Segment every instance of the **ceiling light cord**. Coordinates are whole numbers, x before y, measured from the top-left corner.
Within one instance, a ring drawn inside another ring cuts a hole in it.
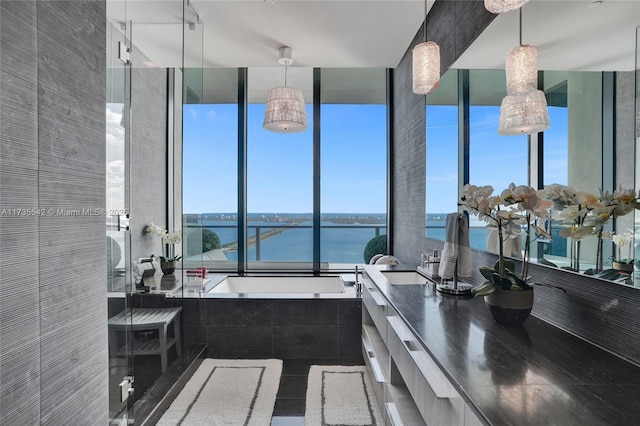
[[[285,64],[285,68],[284,83],[284,87],[287,87],[287,77],[288,65]]]
[[[523,7],[519,8],[519,44],[521,47],[522,43],[522,8]]]
[[[424,26],[425,24],[424,33],[424,42],[427,42],[427,17],[428,13],[427,8],[427,0],[425,0],[424,3],[424,13],[425,19]]]

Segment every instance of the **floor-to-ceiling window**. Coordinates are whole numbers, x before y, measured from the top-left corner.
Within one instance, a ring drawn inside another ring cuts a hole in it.
[[[291,68],[287,70],[287,85],[302,90],[305,98],[308,129],[302,132],[294,133],[281,133],[269,131],[263,128],[266,96],[270,88],[284,85],[285,68],[249,68],[248,73],[247,149],[247,237],[246,241],[248,269],[310,269],[313,261],[313,239],[312,224],[313,202],[313,113],[312,105],[313,70],[309,68]]]
[[[184,237],[183,252],[185,265],[191,267],[200,266],[204,262],[210,267],[220,269],[236,269],[238,255],[238,212],[237,185],[238,127],[238,102],[237,97],[238,69],[219,69],[189,70],[185,72],[186,102],[183,106],[183,203],[184,218],[183,229]],[[191,86],[201,84],[205,89],[193,90]]]
[[[364,262],[364,247],[374,237],[386,234],[386,184],[387,180],[386,129],[386,69],[359,69],[321,69],[321,153],[320,206],[321,214],[320,257],[322,269],[333,269]]]
[[[527,135],[504,136],[498,133],[501,101],[506,95],[506,78],[503,70],[470,70],[469,78],[469,183],[479,186],[490,185],[494,187],[494,194],[498,195],[512,183],[519,185],[529,185],[529,143]],[[470,243],[473,248],[486,249],[497,253],[497,247],[486,247],[488,229],[485,222],[479,221],[475,218],[471,218],[470,225]]]
[[[317,260],[322,271],[348,269],[364,260],[364,248],[372,238],[387,233],[387,124],[386,69],[324,69],[317,72],[310,68],[248,68],[245,81],[238,81],[238,70],[205,69],[202,75],[202,98],[184,106],[184,216],[186,232],[185,257],[195,266],[201,263],[210,269],[251,271],[272,270],[312,270]],[[263,129],[265,103],[269,89],[284,85],[288,86],[301,89],[305,98],[308,128],[300,133],[277,133]],[[316,102],[320,125],[314,127],[314,85],[319,89],[321,104]],[[246,90],[246,106],[238,96],[239,86]],[[212,246],[205,241],[214,233]],[[314,232],[315,219],[318,225]]]
[[[459,174],[458,173],[458,150],[459,146],[458,115],[458,83],[457,70],[451,69],[441,77],[439,89],[426,96],[426,237],[444,241],[445,237],[445,220],[448,213],[457,212]]]

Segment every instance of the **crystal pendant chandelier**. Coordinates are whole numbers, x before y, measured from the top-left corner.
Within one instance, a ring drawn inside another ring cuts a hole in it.
[[[426,94],[434,92],[439,87],[440,73],[440,49],[437,43],[431,41],[427,41],[427,1],[425,0],[425,17],[424,42],[415,46],[412,52],[412,64],[413,92],[417,94]]]
[[[534,89],[534,90],[524,93],[508,95],[503,99],[500,109],[500,117],[498,133],[505,135],[514,135],[529,134],[543,131],[549,128],[549,120],[545,95],[543,91]]]
[[[522,45],[522,13],[520,9],[519,37],[520,45],[509,52],[507,56],[505,69],[507,84],[507,95],[501,103],[498,133],[504,135],[514,135],[529,134],[543,131],[550,127],[546,100],[544,92],[537,89],[537,50],[534,45]]]
[[[538,71],[537,64],[537,48],[533,45],[526,44],[516,47],[509,52],[506,57],[506,63],[505,70],[506,74],[507,94],[521,93],[529,91],[533,88],[537,88]]]
[[[530,0],[484,0],[484,5],[486,10],[494,14],[498,14],[517,9],[521,7]]]
[[[295,88],[287,87],[287,66],[292,64],[291,48],[282,46],[279,50],[279,57],[278,62],[285,66],[285,75],[284,86],[272,88],[268,93],[264,118],[263,126],[266,130],[284,133],[290,133],[301,132],[308,129],[304,98],[301,90]]]

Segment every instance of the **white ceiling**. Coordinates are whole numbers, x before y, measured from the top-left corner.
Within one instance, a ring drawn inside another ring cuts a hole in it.
[[[202,25],[195,25],[193,30],[185,32],[186,59],[193,62],[204,54],[203,67],[278,67],[278,50],[282,45],[293,48],[294,67],[396,67],[424,19],[424,2],[420,0],[275,0],[268,2],[261,0],[192,0],[192,7],[185,13],[188,20],[195,21],[196,10]],[[178,0],[108,0],[108,16],[111,22],[133,21],[133,41],[159,66],[179,65],[182,59],[180,52],[182,45],[182,2]]]
[[[419,0],[194,0],[183,10],[182,0],[108,0],[108,17],[112,22],[133,21],[133,40],[157,66],[179,66],[182,62],[182,17],[195,24],[192,30],[185,30],[185,61],[187,65],[210,67],[277,67],[278,47],[285,45],[293,47],[294,67],[396,67],[423,20],[424,2]],[[603,0],[598,7],[590,7],[594,0],[532,0],[523,7],[523,42],[539,46],[539,69],[592,70],[633,70],[635,65],[635,28],[640,25],[640,0]],[[501,14],[453,66],[459,68],[503,68],[505,53],[518,44],[518,11]]]
[[[193,0],[184,8],[182,0],[107,0],[108,19],[120,28],[119,22],[131,22],[133,44],[150,59],[136,66],[186,67],[248,67],[254,69],[249,92],[250,102],[262,102],[268,88],[283,84],[283,68],[277,63],[279,47],[286,45],[292,47],[294,63],[289,69],[289,84],[302,89],[307,98],[311,99],[311,67],[336,68],[395,68],[421,25],[424,15],[424,1],[417,0]],[[629,71],[635,69],[636,29],[640,24],[640,0],[604,0],[596,7],[590,7],[594,0],[532,0],[522,8],[522,42],[537,45],[539,70],[610,70]],[[518,11],[512,11],[498,16],[451,68],[502,69],[506,52],[518,45]],[[183,14],[192,27],[182,25]],[[432,6],[434,0],[428,0],[428,8]]]
[[[538,49],[538,68],[544,70],[621,71],[630,71],[635,69],[636,27],[640,26],[640,0],[605,0],[593,6],[594,0],[571,0],[567,1],[545,0],[533,0],[522,7],[522,43],[536,45]],[[498,16],[473,44],[456,62],[452,67],[463,69],[504,69],[506,52],[518,45],[519,32],[518,28],[519,16],[518,11],[511,11]]]

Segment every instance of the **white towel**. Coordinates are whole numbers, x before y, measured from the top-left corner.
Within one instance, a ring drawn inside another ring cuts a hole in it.
[[[467,218],[464,214],[458,213],[451,213],[447,215],[446,226],[446,238],[443,250],[441,254],[441,258],[438,273],[440,277],[447,279],[453,278],[457,266],[457,276],[464,277],[470,277],[472,268],[471,252],[469,242],[469,231]]]

